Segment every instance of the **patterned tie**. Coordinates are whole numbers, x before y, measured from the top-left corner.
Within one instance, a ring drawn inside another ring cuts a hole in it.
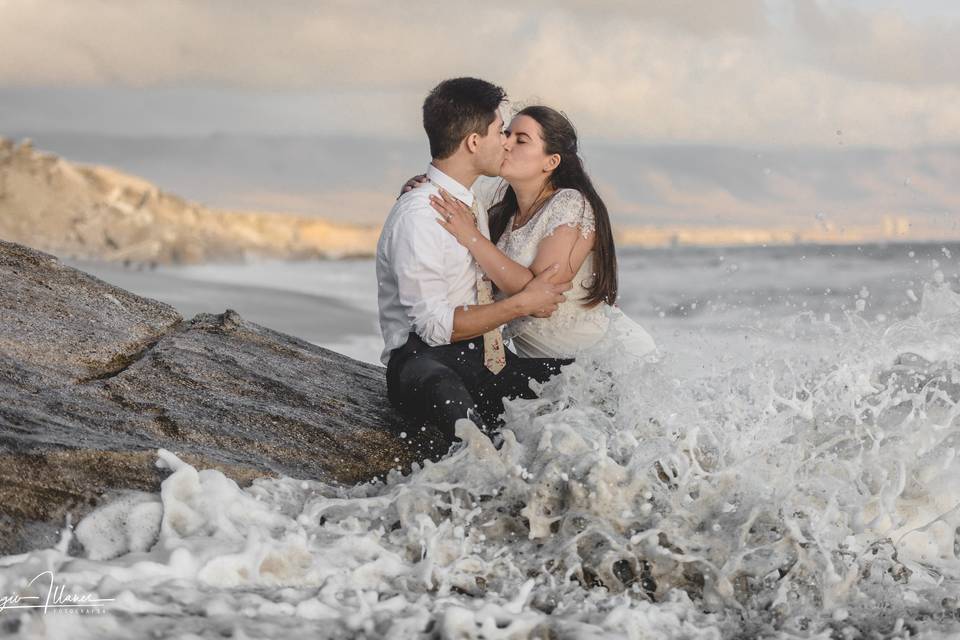
[[[483,334],[484,348],[484,366],[494,374],[498,374],[505,366],[506,358],[501,331],[498,327]],[[490,304],[494,302],[491,282],[485,278],[481,269],[476,268],[477,294],[478,305]],[[477,202],[475,197],[470,209],[477,227],[478,214]]]

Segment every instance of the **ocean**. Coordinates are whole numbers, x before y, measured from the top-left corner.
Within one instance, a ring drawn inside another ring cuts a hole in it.
[[[916,314],[924,284],[933,281],[937,272],[955,283],[960,275],[960,243],[845,246],[818,245],[720,248],[679,247],[672,249],[622,248],[618,252],[621,309],[652,332],[663,349],[675,356],[694,353],[707,358],[717,350],[710,345],[742,333],[748,340],[773,339],[785,325],[814,321],[838,324],[851,313],[864,322],[885,324]],[[89,263],[70,263],[128,290],[173,304],[185,317],[232,308],[248,319],[364,361],[378,363],[382,344],[377,317],[375,268],[372,258],[310,262],[256,261],[243,264],[212,264],[139,270]]]
[[[0,560],[0,598],[47,569],[72,590],[111,600],[85,615],[22,613],[8,631],[19,638],[677,638],[944,638],[960,636],[960,265],[958,244],[621,250],[621,308],[652,333],[660,352],[642,364],[623,356],[613,339],[602,341],[540,389],[540,399],[506,402],[506,444],[498,451],[471,425],[457,426],[466,446],[444,459],[376,483],[345,487],[296,478],[261,479],[242,489],[216,471],[195,469],[167,451],[157,452],[158,462],[172,471],[158,494],[139,494],[90,515],[75,528],[90,557],[68,557],[66,544]],[[251,320],[370,362],[379,360],[375,280],[372,260],[196,266],[136,271],[101,265],[78,265],[113,283],[175,305],[186,316],[232,308]],[[112,558],[110,541],[123,537],[140,550]]]

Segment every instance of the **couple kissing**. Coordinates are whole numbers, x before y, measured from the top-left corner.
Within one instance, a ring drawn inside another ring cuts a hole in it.
[[[432,159],[426,173],[409,180],[386,220],[377,247],[376,263],[380,328],[385,344],[381,359],[387,367],[388,398],[393,406],[412,424],[433,425],[453,444],[457,420],[468,419],[500,445],[499,424],[505,398],[533,398],[530,380],[544,382],[613,329],[622,349],[639,358],[656,349],[650,334],[615,307],[618,290],[616,255],[608,211],[583,167],[575,128],[563,114],[547,106],[528,106],[517,113],[506,127],[499,111],[507,99],[504,89],[478,78],[457,78],[443,81],[432,90],[423,103],[423,120]],[[484,203],[471,188],[481,175],[502,180],[492,203]]]

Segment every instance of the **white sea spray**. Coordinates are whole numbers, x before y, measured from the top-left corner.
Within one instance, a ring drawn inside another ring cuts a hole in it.
[[[941,282],[926,285],[919,314],[895,323],[868,322],[857,310],[828,322],[810,313],[791,316],[770,330],[749,328],[696,373],[673,354],[633,362],[608,339],[540,388],[541,398],[506,402],[505,444],[499,451],[468,422],[457,426],[465,446],[446,458],[377,483],[348,487],[288,478],[258,480],[244,490],[215,470],[197,470],[163,450],[158,462],[171,470],[158,496],[130,496],[131,521],[106,505],[81,522],[90,557],[71,557],[62,546],[0,560],[0,593],[21,592],[36,573],[52,569],[58,581],[114,600],[102,615],[19,614],[16,624],[0,619],[15,637],[184,637],[573,638],[888,637],[906,634],[941,638],[958,632],[960,493],[960,298]]]

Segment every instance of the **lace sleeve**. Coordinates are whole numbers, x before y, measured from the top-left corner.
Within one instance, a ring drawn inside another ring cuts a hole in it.
[[[585,238],[595,231],[595,217],[591,206],[580,192],[574,189],[562,189],[556,193],[548,204],[546,227],[544,231],[544,236],[549,236],[559,227],[565,225],[580,229],[581,235]]]

